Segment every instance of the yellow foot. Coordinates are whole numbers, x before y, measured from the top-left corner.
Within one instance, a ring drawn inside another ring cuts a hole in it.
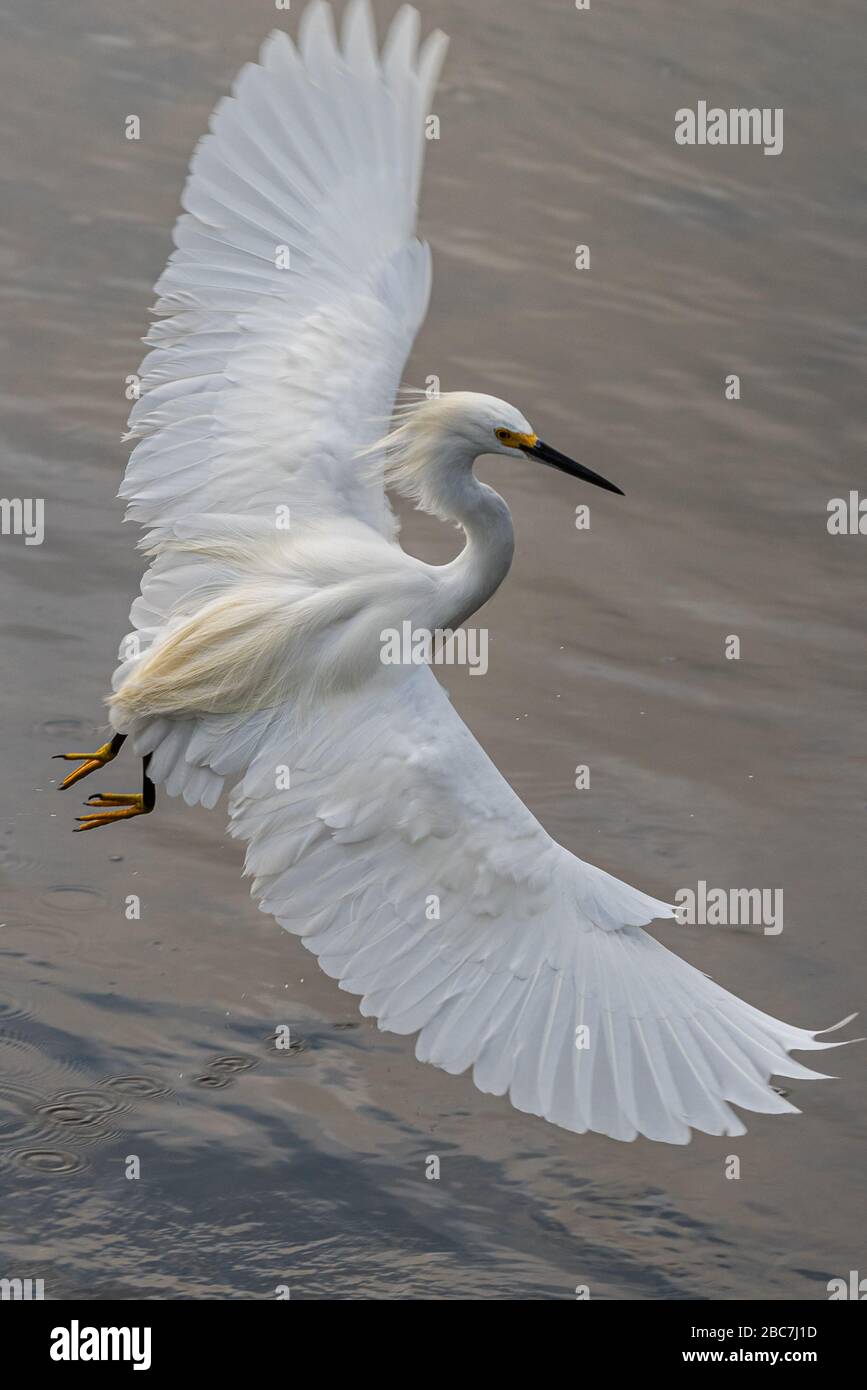
[[[133,794],[93,793],[87,800],[86,804],[90,806],[138,806],[143,807],[143,797],[141,793]]]
[[[88,798],[86,805],[96,807],[114,807],[118,809],[102,812],[97,812],[75,818],[78,822],[75,833],[114,823],[137,816],[150,813],[153,807],[145,804],[143,794],[97,794]]]
[[[52,756],[64,760],[83,760],[82,765],[67,775],[59,785],[58,790],[63,790],[67,789],[94,771],[104,766],[115,758],[118,749],[113,746],[113,741],[108,741],[93,753],[66,753]]]

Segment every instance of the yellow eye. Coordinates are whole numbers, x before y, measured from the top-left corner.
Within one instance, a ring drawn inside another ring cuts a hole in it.
[[[511,438],[511,431],[504,428],[495,429],[495,436],[502,442],[507,443]]]

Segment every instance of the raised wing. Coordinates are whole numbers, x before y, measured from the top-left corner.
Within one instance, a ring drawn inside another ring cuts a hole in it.
[[[262,908],[300,938],[344,989],[363,996],[361,1009],[387,1031],[419,1033],[416,1056],[457,1074],[472,1066],[476,1085],[572,1131],[596,1130],[612,1137],[688,1142],[691,1127],[719,1135],[745,1131],[731,1104],[762,1112],[795,1110],[768,1082],[770,1076],[816,1077],[787,1052],[829,1046],[804,1029],[790,1027],[744,1003],[664,948],[639,926],[673,910],[571,855],[550,838],[497,771],[455,712],[428,668],[373,681],[353,696],[331,701],[316,721],[301,729],[290,709],[237,719],[206,717],[183,726],[145,728],[136,740],[142,750],[156,745],[152,775],[189,800],[215,798],[222,777],[247,769],[231,800],[232,833],[248,841],[246,866]]]
[[[423,153],[423,124],[447,41],[433,32],[417,53],[418,15],[406,6],[396,16],[379,55],[367,0],[349,0],[339,47],[329,6],[316,0],[303,11],[298,52],[283,32],[265,41],[259,62],[242,69],[230,97],[219,104],[192,161],[174,237],[176,248],[157,287],[156,321],[146,340],[153,347],[141,366],[141,396],[130,414],[130,434],[142,439],[132,453],[120,494],[128,500],[128,516],[149,527],[149,540],[165,539],[177,522],[209,515],[274,517],[276,507],[289,507],[293,526],[305,518],[349,514],[390,535],[393,523],[380,478],[355,457],[383,431],[409,349],[426,310],[431,277],[429,249],[413,236]]]

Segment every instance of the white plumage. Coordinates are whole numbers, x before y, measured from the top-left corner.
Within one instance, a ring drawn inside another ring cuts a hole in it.
[[[115,676],[111,720],[151,760],[150,776],[171,794],[212,807],[229,779],[231,834],[247,842],[246,868],[261,906],[303,942],[385,1030],[418,1034],[417,1056],[456,1073],[472,1066],[476,1085],[569,1129],[686,1143],[692,1127],[718,1135],[744,1132],[731,1104],[762,1112],[795,1109],[768,1084],[769,1076],[816,1077],[787,1053],[831,1045],[746,1005],[662,947],[640,927],[673,910],[571,855],[551,840],[477,745],[428,668],[382,666],[379,633],[406,620],[433,629],[463,622],[502,581],[512,556],[512,532],[506,505],[471,472],[477,454],[524,450],[535,437],[523,415],[493,397],[450,396],[410,411],[385,448],[377,445],[430,290],[430,254],[414,231],[427,114],[446,39],[433,33],[418,50],[418,17],[406,6],[397,14],[379,56],[367,3],[350,3],[338,46],[329,7],[314,0],[302,18],[298,52],[284,34],[273,34],[218,108],[193,160],[142,370],[142,394],[129,419],[136,443],[121,491],[153,557],[132,610],[134,641]],[[386,465],[394,484],[430,511],[463,524],[467,547],[451,566],[429,567],[401,550],[383,485]],[[589,1048],[574,1045],[581,1026],[588,1028]],[[431,921],[425,908],[435,895],[441,914]]]

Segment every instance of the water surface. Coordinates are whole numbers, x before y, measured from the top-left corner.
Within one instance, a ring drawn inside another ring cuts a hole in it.
[[[141,564],[113,497],[123,469],[124,378],[138,366],[153,284],[165,261],[187,159],[213,104],[282,13],[239,3],[18,0],[4,5],[0,92],[4,372],[0,494],[46,498],[45,544],[3,537],[0,828],[0,1274],[44,1277],[49,1298],[271,1297],[285,1283],[295,1297],[570,1298],[582,1283],[598,1298],[824,1298],[827,1279],[864,1266],[862,1185],[865,1097],[863,1051],[845,1048],[831,1060],[838,1082],[786,1084],[803,1116],[756,1116],[739,1140],[698,1137],[685,1149],[567,1135],[414,1060],[411,1040],[379,1034],[301,947],[252,906],[222,815],[162,800],[154,818],[99,835],[71,836],[77,794],[55,797],[53,751],[91,744]],[[864,1003],[865,702],[864,538],[827,535],[826,504],[863,478],[865,59],[864,11],[792,0],[696,7],[660,0],[577,11],[553,0],[424,0],[423,13],[454,39],[437,104],[443,138],[429,147],[421,226],[435,249],[435,297],[406,378],[511,397],[547,438],[625,488],[625,500],[579,490],[571,480],[500,459],[481,466],[513,506],[518,542],[513,574],[482,615],[491,635],[489,675],[448,679],[459,712],[550,831],[577,853],[661,897],[694,883],[784,888],[785,931],[658,928],[660,937],[723,984],[794,1023],[821,1028]],[[785,152],[674,146],[674,110],[698,102],[785,108]],[[455,532],[411,515],[405,543],[435,560],[454,553]],[[742,400],[724,400],[723,377],[741,375]],[[591,530],[574,529],[576,502],[591,503]],[[103,776],[107,788],[128,785],[129,762]],[[591,766],[591,791],[574,791],[576,764]],[[574,270],[576,244],[591,245],[591,270]],[[280,1023],[297,1039],[287,1054],[272,1045]],[[141,116],[141,141],[123,139],[127,114]],[[741,637],[741,661],[723,658],[728,635]],[[740,1156],[741,1180],[725,1179],[727,1155]],[[429,1154],[441,1159],[440,1181],[424,1178]],[[124,1178],[127,1156],[141,1158],[140,1180]],[[130,893],[141,897],[140,919],[125,915]]]

